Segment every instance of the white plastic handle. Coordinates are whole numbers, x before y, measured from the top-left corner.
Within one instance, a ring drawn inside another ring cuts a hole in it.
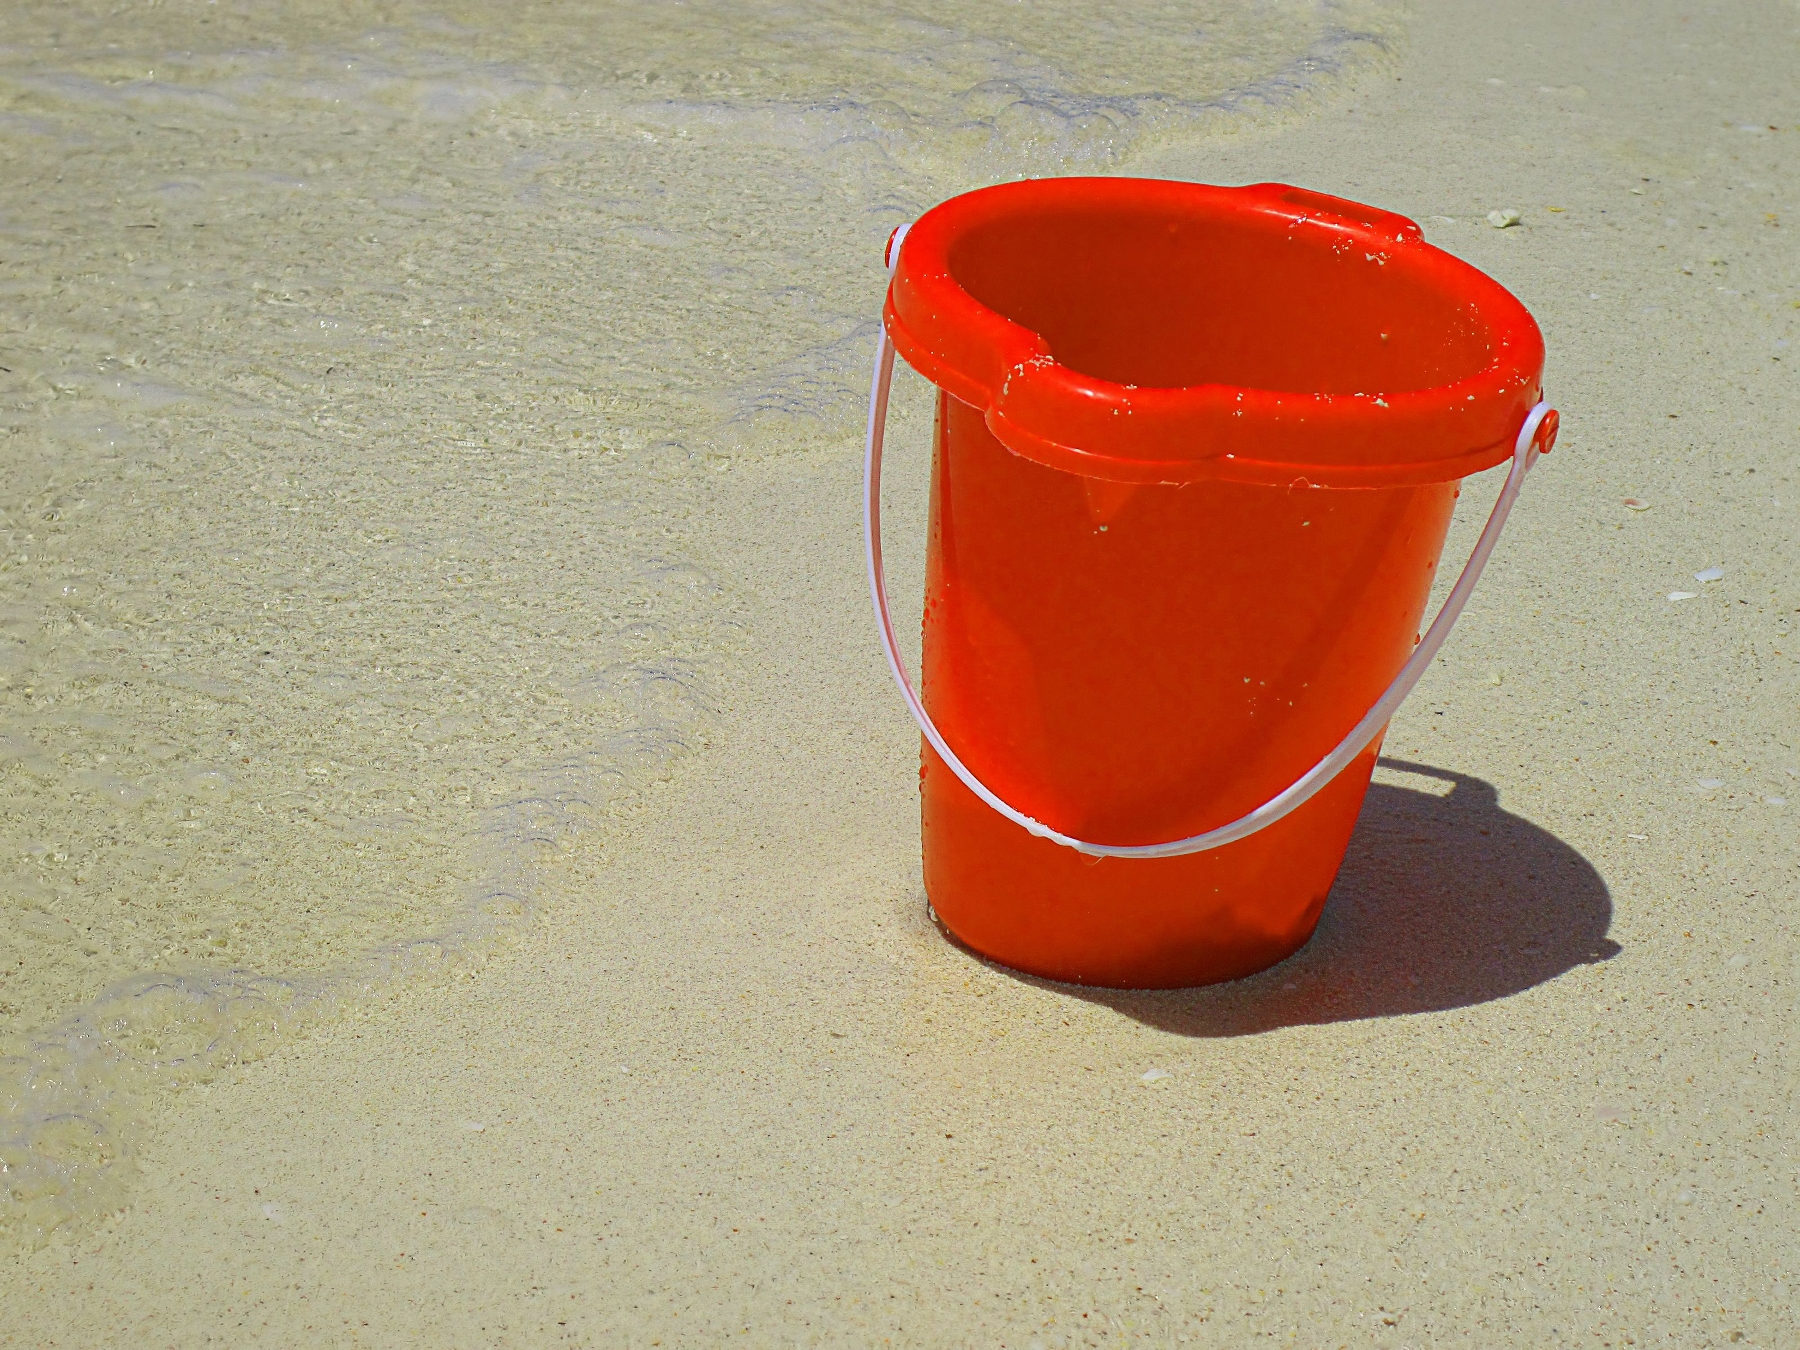
[[[1463,610],[1497,542],[1525,478],[1538,457],[1536,432],[1552,408],[1541,401],[1529,411],[1519,430],[1507,479],[1468,561],[1440,611],[1390,686],[1336,747],[1280,793],[1238,819],[1197,835],[1155,845],[1107,845],[1068,836],[1010,806],[982,783],[949,746],[927,712],[907,676],[898,651],[883,571],[880,520],[881,462],[895,350],[882,323],[872,382],[866,445],[864,519],[868,578],[882,643],[892,673],[912,717],[929,744],[969,790],[997,812],[1034,835],[1091,856],[1139,859],[1166,858],[1208,851],[1250,836],[1290,814],[1323,789],[1374,740],[1427,670]],[[905,233],[901,230],[889,244],[888,263],[892,271]]]

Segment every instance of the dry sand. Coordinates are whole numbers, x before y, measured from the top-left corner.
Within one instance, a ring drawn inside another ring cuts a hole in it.
[[[1412,13],[1392,68],[1291,122],[1168,153],[1149,170],[1219,182],[1285,179],[1394,207],[1515,290],[1541,320],[1564,429],[1441,664],[1395,722],[1382,771],[1318,937],[1299,957],[1260,977],[1208,991],[1137,996],[1053,987],[993,969],[946,942],[927,921],[917,864],[916,744],[879,661],[861,582],[853,438],[803,453],[733,459],[694,504],[696,537],[747,613],[742,649],[716,676],[710,742],[608,826],[574,835],[539,880],[555,903],[474,977],[406,984],[264,1059],[158,1101],[127,1213],[6,1263],[0,1343],[25,1345],[1078,1344],[1796,1345],[1795,899],[1797,886],[1800,435],[1800,199],[1800,13],[1790,4],[1443,5]],[[896,423],[895,535],[919,537],[918,389]],[[1472,492],[1450,549],[1465,546],[1487,494]]]

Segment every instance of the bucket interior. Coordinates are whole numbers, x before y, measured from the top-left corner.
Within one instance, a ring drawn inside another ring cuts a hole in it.
[[[1133,386],[1175,388],[1207,384],[1318,394],[1378,393],[1428,389],[1475,375],[1492,362],[1490,333],[1472,306],[1452,295],[1413,257],[1379,253],[1341,231],[1265,215],[1153,212],[1107,206],[1094,209],[1020,212],[972,228],[952,245],[948,257],[952,277],[978,302],[1044,337],[1059,363],[1091,377]]]

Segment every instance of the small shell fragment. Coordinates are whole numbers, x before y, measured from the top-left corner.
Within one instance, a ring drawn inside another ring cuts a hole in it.
[[[1698,593],[1683,591],[1675,591],[1668,593],[1667,599],[1672,602],[1676,602],[1688,600],[1696,597]]]
[[[1651,503],[1645,500],[1634,497],[1623,498],[1623,505],[1628,509],[1635,512],[1643,512],[1651,509]]]
[[[1704,583],[1719,581],[1725,576],[1724,568],[1714,566],[1694,573],[1695,580]]]
[[[1169,1073],[1159,1068],[1152,1068],[1141,1076],[1140,1081],[1147,1085],[1152,1084],[1172,1077]]]
[[[1497,229],[1504,229],[1516,226],[1521,223],[1521,215],[1519,211],[1511,209],[1499,209],[1488,212],[1486,218],[1489,224]]]
[[[1704,790],[1711,791],[1723,786],[1723,780],[1715,778],[1702,778],[1697,780],[1697,786]]]

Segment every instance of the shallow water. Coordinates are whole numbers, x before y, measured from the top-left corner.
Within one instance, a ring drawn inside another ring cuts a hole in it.
[[[1383,3],[980,4],[884,9],[812,0],[798,4],[272,5],[14,6],[0,57],[0,572],[0,1038],[0,1230],[28,1242],[121,1203],[147,1094],[212,1073],[397,977],[474,960],[540,903],[532,859],[618,808],[720,716],[707,692],[754,607],[706,562],[707,477],[734,455],[772,455],[854,439],[885,232],[952,191],[1023,173],[1119,169],[1151,147],[1280,116],[1387,50],[1394,21]]]

